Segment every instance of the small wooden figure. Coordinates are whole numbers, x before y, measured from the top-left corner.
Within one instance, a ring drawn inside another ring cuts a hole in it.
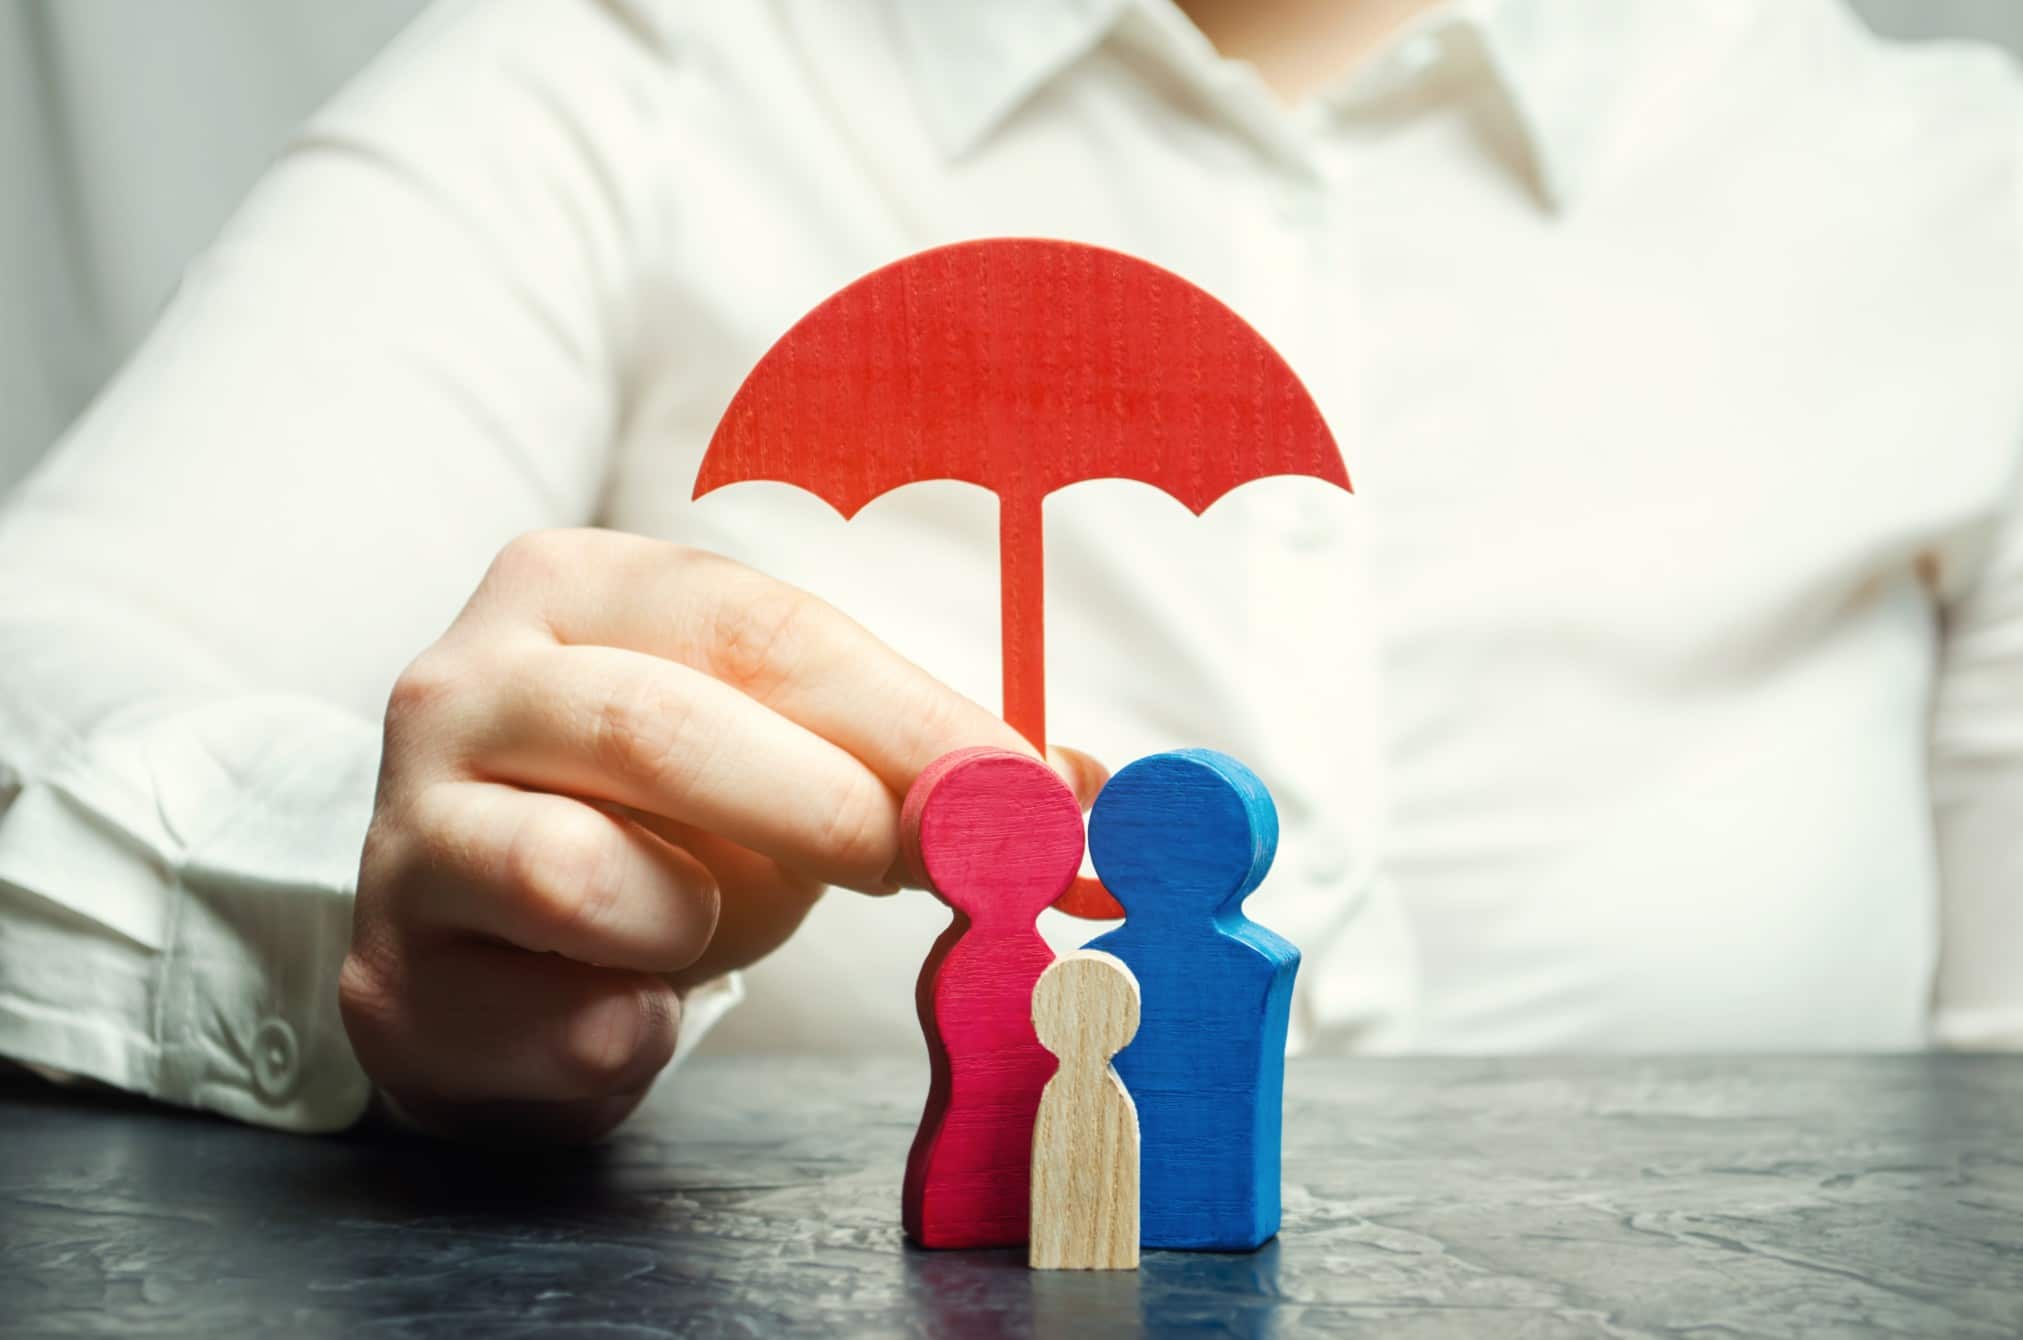
[[[1242,904],[1268,871],[1277,843],[1277,813],[1260,779],[1238,761],[1213,751],[1189,750],[1141,758],[1113,776],[1089,816],[1089,849],[1099,874],[1126,909],[1126,925],[1089,943],[1131,967],[1142,991],[1142,1023],[1136,1039],[1115,1064],[1137,1107],[1141,1138],[1141,1237],[1146,1248],[1254,1250],[1277,1233],[1280,1217],[1283,1058],[1298,949],[1243,915]]]
[[[1071,789],[1040,759],[1004,750],[970,748],[939,758],[917,780],[906,798],[905,832],[917,833],[919,863],[935,892],[955,914],[923,964],[916,999],[932,1065],[929,1094],[907,1165],[901,1214],[908,1236],[925,1248],[1023,1245],[1028,1239],[1029,1175],[1034,1116],[1056,1061],[1035,1036],[1031,1012],[1032,990],[1054,957],[1034,922],[1076,876],[1084,848],[1083,814]]]
[[[1139,1266],[1139,1133],[1133,1100],[1108,1061],[1129,1044],[1138,1027],[1140,1006],[1137,980],[1120,960],[1099,951],[1081,950],[1058,960],[1041,976],[1032,997],[1032,1020],[1040,1042],[1059,1058],[1059,1068],[1042,1093],[1032,1138],[1030,1267],[1037,1269],[1128,1270]]]

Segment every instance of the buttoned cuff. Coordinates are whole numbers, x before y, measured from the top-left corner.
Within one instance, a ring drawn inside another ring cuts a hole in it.
[[[313,701],[279,697],[237,700],[151,715],[55,752],[0,815],[0,1056],[243,1121],[303,1132],[341,1130],[362,1116],[372,1093],[338,1017],[336,980],[350,937],[358,857],[371,810],[379,752],[378,729]],[[734,973],[687,992],[676,1062],[684,1059],[744,992]]]
[[[370,1092],[337,1017],[336,977],[349,941],[356,865],[373,795],[379,732],[369,724],[307,699],[263,697],[200,705],[113,727],[67,749],[32,776],[0,819],[0,1051],[15,1058],[249,1122],[306,1132],[342,1129],[361,1115]]]

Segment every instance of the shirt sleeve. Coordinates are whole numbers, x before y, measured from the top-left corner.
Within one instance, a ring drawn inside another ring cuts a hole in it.
[[[617,4],[493,0],[434,9],[300,135],[182,287],[142,351],[0,513],[0,1054],[243,1119],[309,1131],[348,1125],[369,1097],[336,1015],[334,978],[349,937],[352,889],[379,757],[378,716],[397,670],[444,628],[501,543],[520,530],[592,519],[625,386],[631,294],[649,240],[663,235],[646,165],[657,162],[670,55],[661,37]],[[687,1043],[736,992],[728,983],[691,999]]]

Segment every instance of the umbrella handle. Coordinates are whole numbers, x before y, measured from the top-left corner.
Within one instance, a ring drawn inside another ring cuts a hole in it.
[[[1073,916],[1093,920],[1115,920],[1123,918],[1124,910],[1114,897],[1098,879],[1088,876],[1077,876],[1072,885],[1053,905],[1056,909]]]
[[[1002,707],[1005,721],[1025,737],[1044,757],[1046,749],[1043,515],[1041,495],[1012,487],[1001,495],[999,528],[1002,683]]]
[[[1003,706],[1005,720],[1046,757],[1045,689],[1043,492],[1011,487],[1000,494],[1000,579]],[[1091,920],[1122,919],[1124,910],[1098,879],[1080,875],[1052,906],[1070,915]]]

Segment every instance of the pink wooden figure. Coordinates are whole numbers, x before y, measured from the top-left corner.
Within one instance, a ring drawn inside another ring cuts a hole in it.
[[[917,1003],[931,1061],[930,1090],[906,1169],[901,1216],[910,1239],[927,1248],[1023,1245],[1028,1240],[1030,1163],[1035,1113],[1057,1059],[1038,1042],[1030,1015],[1033,988],[1054,957],[1034,926],[1038,915],[1064,893],[1077,874],[1086,840],[1081,810],[1072,790],[1041,760],[1001,749],[966,749],[944,756],[924,771],[907,795],[905,831],[917,835],[919,863],[934,891],[955,914],[929,953],[918,982]]]

